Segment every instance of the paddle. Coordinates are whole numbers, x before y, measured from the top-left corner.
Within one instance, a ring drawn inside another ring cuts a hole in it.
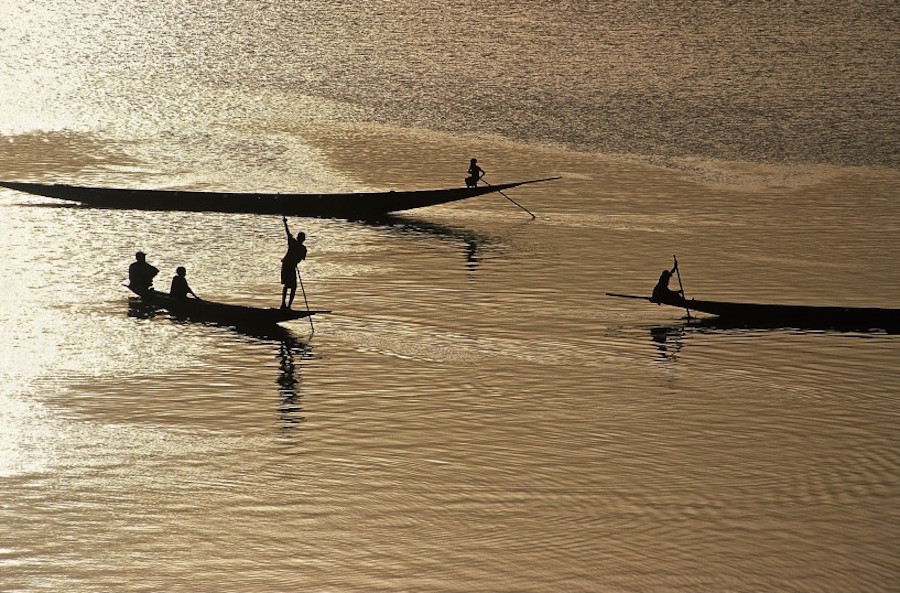
[[[688,320],[691,320],[691,315],[690,310],[687,305],[687,301],[682,282],[678,265],[677,257],[673,253],[674,268],[677,276],[682,297],[685,302],[685,308],[687,315]]]
[[[536,219],[536,217],[533,213],[523,206],[511,198],[501,190],[497,190],[500,195],[501,195],[518,207],[523,210],[531,216],[532,220]],[[479,180],[484,182],[487,186],[491,187],[490,183],[482,177]]]

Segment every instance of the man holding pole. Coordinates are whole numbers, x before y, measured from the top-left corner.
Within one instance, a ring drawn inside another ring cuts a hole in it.
[[[680,301],[684,303],[685,308],[688,320],[692,318],[685,295],[680,273],[678,266],[677,257],[673,254],[673,259],[674,265],[672,270],[663,270],[649,300],[658,304],[674,304]],[[668,287],[669,282],[673,274],[678,276],[679,290],[675,291]]]
[[[468,176],[465,180],[467,188],[473,188],[477,187],[478,183],[482,182],[491,187],[491,184],[484,178],[485,172],[481,167],[477,165],[477,159],[473,158],[470,161],[470,165],[468,171]],[[518,207],[530,215],[533,220],[537,217],[534,214],[526,208],[511,198],[502,191],[496,190],[501,195]]]
[[[675,291],[669,288],[669,282],[671,278],[677,271],[677,265],[671,270],[663,270],[657,283],[652,292],[652,295],[649,300],[658,304],[663,303],[670,303],[683,298],[683,290]]]
[[[307,249],[304,244],[305,238],[305,233],[298,232],[296,238],[292,237],[291,233],[289,229],[286,217],[282,217],[287,240],[287,249],[286,253],[282,259],[281,276],[281,282],[283,285],[281,308],[285,308],[290,309],[294,299],[297,287],[297,281],[299,273],[297,267],[301,261],[305,260],[307,253]]]
[[[470,161],[468,172],[468,176],[465,181],[467,187],[472,188],[476,187],[485,174],[484,170],[479,166],[477,164],[477,159],[473,158]]]

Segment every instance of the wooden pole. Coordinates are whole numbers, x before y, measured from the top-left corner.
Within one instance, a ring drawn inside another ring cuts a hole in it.
[[[531,216],[532,220],[536,219],[536,217],[533,213],[523,206],[511,198],[502,191],[497,190],[501,195],[518,207],[527,213]],[[482,177],[478,180],[483,181],[483,182],[490,187],[492,187],[490,183]]]
[[[315,330],[314,327],[307,298],[301,276],[299,271],[299,267],[296,267],[295,269],[301,288],[308,315],[308,319],[311,327],[311,331],[314,333]]]
[[[690,321],[691,317],[690,310],[687,305],[687,300],[686,298],[678,265],[677,257],[673,254],[674,267],[677,276],[682,297],[685,303],[685,308],[687,315],[687,317]]]

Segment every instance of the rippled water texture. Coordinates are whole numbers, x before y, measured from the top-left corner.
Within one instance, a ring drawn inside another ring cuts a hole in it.
[[[890,591],[900,588],[900,484],[898,336],[882,333],[710,327],[686,324],[678,310],[604,296],[607,291],[646,294],[676,253],[688,296],[723,300],[900,307],[900,175],[898,167],[898,9],[896,3],[702,3],[461,3],[187,2],[162,5],[6,1],[0,27],[0,178],[123,186],[285,191],[446,187],[460,185],[469,158],[477,156],[492,182],[561,175],[561,180],[508,192],[539,216],[534,221],[499,194],[372,222],[293,218],[291,228],[307,232],[310,257],[300,268],[309,305],[334,312],[274,330],[245,331],[150,314],[121,285],[138,248],[161,270],[160,288],[182,264],[195,291],[206,298],[262,306],[278,305],[283,232],[279,217],[232,214],[93,210],[0,189],[0,589],[14,591]]]

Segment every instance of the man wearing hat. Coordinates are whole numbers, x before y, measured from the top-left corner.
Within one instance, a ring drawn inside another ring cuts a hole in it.
[[[146,262],[146,256],[143,252],[139,251],[135,254],[136,260],[129,265],[129,288],[138,293],[142,293],[152,288],[152,282],[159,270],[154,266]]]

